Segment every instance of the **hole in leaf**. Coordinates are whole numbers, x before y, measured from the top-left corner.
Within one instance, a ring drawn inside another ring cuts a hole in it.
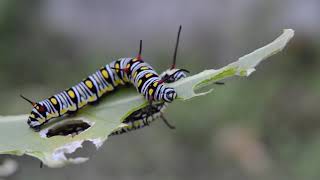
[[[50,128],[46,134],[46,137],[51,138],[49,137],[58,136],[65,136],[70,135],[74,136],[79,134],[84,131],[90,127],[92,126],[86,122],[85,122],[81,120],[71,120],[73,121],[69,121],[62,124],[60,124],[54,127]]]
[[[96,153],[96,146],[90,141],[84,141],[82,144],[82,148],[80,148],[76,149],[76,151],[72,153],[65,153],[66,158],[69,159],[71,158],[75,159],[73,158],[86,157],[90,157],[90,155],[92,155],[95,151]]]

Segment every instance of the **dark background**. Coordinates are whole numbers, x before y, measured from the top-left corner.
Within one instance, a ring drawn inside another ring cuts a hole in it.
[[[0,0],[0,115],[26,114],[31,109],[19,96],[20,92],[38,101],[75,84],[101,66],[117,58],[135,56],[137,52],[139,40],[143,39],[144,43],[143,58],[161,72],[170,66],[178,25],[183,25],[178,60],[178,67],[189,69],[194,74],[205,69],[221,67],[254,50],[270,42],[278,36],[284,28],[291,28],[296,31],[296,35],[283,52],[279,53],[257,67],[257,72],[248,78],[234,78],[227,81],[225,86],[216,88],[210,95],[201,97],[185,102],[174,102],[166,112],[166,117],[178,127],[176,131],[169,130],[161,121],[154,122],[151,127],[121,136],[110,138],[97,152],[90,143],[86,144],[85,153],[92,158],[86,163],[57,169],[39,168],[39,161],[31,157],[13,157],[19,164],[19,170],[7,179],[57,180],[74,179],[223,179],[319,179],[320,155],[320,115],[319,111],[320,73],[319,53],[320,47],[319,0],[300,0],[210,0],[188,1],[168,0],[158,1],[138,0],[134,1],[72,0],[32,0],[28,1],[8,0]]]

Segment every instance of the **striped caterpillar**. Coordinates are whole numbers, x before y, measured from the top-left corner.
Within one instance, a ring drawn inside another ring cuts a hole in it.
[[[169,103],[163,102],[159,102],[161,103],[150,104],[147,106],[141,109],[135,111],[125,118],[121,125],[111,132],[109,136],[118,135],[122,134],[148,126],[157,119],[162,119],[165,124],[171,129],[175,129],[175,126],[171,125],[163,115],[163,111],[167,108],[168,104]],[[187,76],[184,73],[180,75],[182,76],[174,76],[167,80],[166,83],[171,83],[177,81],[182,78],[184,78]],[[169,74],[170,69],[160,75],[160,77],[165,78],[163,77],[168,77],[170,73]],[[223,85],[225,83],[223,82],[218,81],[213,84],[219,85]]]
[[[118,135],[142,128],[149,125],[151,123],[156,120],[156,119],[161,118],[166,125],[171,129],[175,129],[175,127],[169,123],[165,117],[163,116],[163,112],[167,107],[168,103],[166,102],[161,102],[153,104],[152,103],[147,106],[132,113],[127,117],[125,119],[120,126],[119,126],[114,130],[111,132],[109,136]],[[168,83],[172,83],[186,77],[186,76],[185,72],[189,72],[183,69],[177,69],[175,68],[176,62],[177,51],[179,43],[179,39],[181,30],[181,25],[178,32],[178,34],[175,49],[173,58],[173,62],[171,68],[162,73],[160,76],[163,82]],[[219,82],[219,81],[214,83],[214,84],[218,85],[222,85],[225,83],[223,82]]]
[[[164,102],[160,102],[160,103],[153,104],[149,104],[149,105],[132,113],[127,117],[125,119],[120,126],[113,130],[109,136],[118,135],[142,128],[146,126],[147,126],[154,121],[159,118],[161,118],[166,125],[171,129],[175,129],[175,127],[169,123],[165,117],[163,116],[163,112],[167,107],[168,103]],[[176,74],[175,76],[171,76],[171,79],[166,77],[170,77],[170,69],[168,69],[168,70],[164,72],[159,76],[163,78],[161,79],[166,79],[164,83],[171,83],[179,80],[186,77],[185,73]]]
[[[153,101],[171,103],[177,96],[177,92],[172,88],[168,87],[163,83],[168,82],[173,82],[187,75],[184,73],[189,71],[175,68],[176,55],[181,27],[180,25],[174,56],[174,62],[170,70],[161,78],[149,64],[143,61],[141,57],[142,45],[142,41],[140,41],[140,47],[138,56],[135,58],[122,58],[112,62],[102,67],[97,71],[76,85],[44,100],[36,103],[28,99],[21,95],[21,97],[30,103],[33,107],[27,122],[30,127],[36,131],[40,130],[41,126],[53,119],[61,116],[74,113],[88,104],[91,104],[96,102],[102,97],[113,91],[117,87],[122,85],[131,84],[136,88],[138,92],[144,96],[151,104]]]

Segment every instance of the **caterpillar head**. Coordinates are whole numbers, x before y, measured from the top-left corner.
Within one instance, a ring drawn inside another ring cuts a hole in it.
[[[30,103],[33,107],[33,108],[28,118],[27,122],[30,127],[31,128],[35,130],[35,131],[39,131],[40,130],[40,126],[45,122],[46,122],[46,115],[47,109],[45,105],[41,102],[37,103],[33,102],[21,95],[21,97]]]
[[[40,126],[45,122],[46,122],[46,111],[47,111],[45,106],[40,103],[36,103],[29,116],[27,121],[28,125],[36,131],[38,131],[40,130]]]
[[[170,103],[177,98],[177,94],[174,88],[168,87],[164,84],[159,84],[159,81],[154,81],[154,83],[150,85],[146,89],[143,93],[144,97],[149,101],[164,101]]]
[[[189,73],[189,71],[184,69],[169,69],[165,71],[160,75],[160,76],[162,80],[166,83],[172,83],[179,80],[180,79],[187,77],[187,74],[185,73]]]
[[[163,100],[166,102],[170,103],[177,98],[177,94],[175,90],[172,88],[166,88],[165,93],[163,95]]]

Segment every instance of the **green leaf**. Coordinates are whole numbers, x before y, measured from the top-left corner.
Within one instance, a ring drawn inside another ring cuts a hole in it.
[[[56,120],[48,124],[39,132],[35,132],[29,128],[26,122],[28,115],[6,116],[0,116],[0,154],[24,155],[25,154],[38,158],[45,164],[50,167],[61,167],[70,163],[80,163],[86,161],[88,158],[79,157],[71,159],[66,158],[65,153],[71,153],[81,146],[84,141],[90,141],[95,144],[98,149],[101,146],[113,130],[120,125],[122,120],[132,112],[147,105],[147,103],[142,96],[137,93],[133,88],[123,88],[106,97],[96,106],[88,106],[80,111],[74,116]],[[256,66],[263,60],[276,53],[282,50],[295,33],[292,29],[287,29],[275,40],[269,44],[249,54],[242,57],[237,61],[230,64],[218,70],[210,69],[171,84],[169,85],[175,88],[178,94],[178,100],[186,100],[197,96],[204,95],[211,91],[200,93],[195,93],[195,90],[205,87],[219,80],[234,76],[248,76],[254,71]],[[48,129],[57,127],[67,123],[82,122],[89,123],[91,127],[79,134],[74,136],[55,136],[48,138],[46,136]]]

